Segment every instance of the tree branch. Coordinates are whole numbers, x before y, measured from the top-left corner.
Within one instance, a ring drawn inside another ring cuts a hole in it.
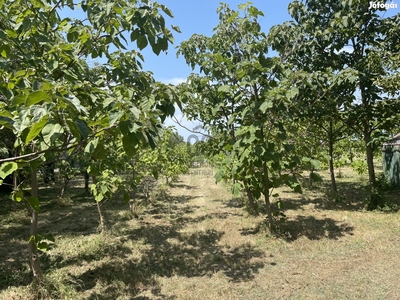
[[[209,138],[213,138],[213,139],[215,138],[210,135],[197,131],[192,130],[183,125],[177,120],[175,116],[172,116],[171,119],[181,127],[192,133],[200,134]]]

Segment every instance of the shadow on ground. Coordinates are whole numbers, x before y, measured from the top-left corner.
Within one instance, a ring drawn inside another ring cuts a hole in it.
[[[234,213],[221,212],[191,218],[191,213],[200,207],[190,204],[193,196],[184,195],[176,196],[165,194],[161,200],[146,208],[143,214],[150,218],[169,220],[162,224],[154,224],[138,221],[139,228],[129,229],[129,218],[121,217],[122,213],[128,210],[128,205],[119,199],[106,201],[102,207],[111,227],[120,222],[125,227],[123,239],[114,238],[112,243],[104,242],[101,246],[89,252],[76,251],[76,255],[63,256],[62,254],[41,254],[40,258],[44,272],[50,272],[64,268],[78,268],[83,265],[90,264],[90,269],[79,275],[66,274],[75,290],[84,292],[91,299],[114,299],[123,294],[133,300],[141,290],[150,288],[156,298],[169,299],[163,295],[155,280],[156,276],[176,276],[192,277],[211,276],[217,272],[222,272],[231,281],[248,281],[264,266],[263,259],[264,253],[249,244],[245,244],[235,248],[227,249],[218,244],[224,233],[214,230],[199,231],[189,234],[180,231],[189,223],[200,222],[208,218],[227,219]],[[81,195],[80,199],[74,196],[61,202],[57,198],[56,188],[46,187],[40,190],[41,208],[39,216],[39,229],[40,233],[75,237],[86,236],[90,239],[97,238],[98,214],[95,202],[89,197],[85,196],[83,190],[75,187],[73,193]],[[13,286],[28,285],[32,279],[28,263],[27,241],[29,232],[29,217],[20,204],[17,208],[12,208],[10,200],[0,211],[0,215],[8,216],[9,222],[5,218],[1,221],[0,238],[1,253],[0,266],[0,290]],[[127,247],[125,243],[140,241],[144,247],[139,258],[133,259],[131,247]],[[9,215],[14,209],[16,216]],[[98,285],[103,287],[100,294]],[[53,190],[53,195],[48,191]]]
[[[342,182],[338,183],[338,196],[335,200],[330,194],[330,186],[328,182],[309,188],[303,188],[304,192],[303,195],[298,193],[298,197],[283,198],[278,198],[283,201],[284,210],[305,210],[307,205],[313,204],[315,209],[326,210],[351,211],[358,211],[362,210],[365,204],[364,200],[369,196],[368,188],[360,182],[356,183],[352,182]],[[309,194],[311,196],[303,196]],[[324,195],[321,198],[321,193]],[[313,195],[315,191],[317,194]]]
[[[93,290],[96,284],[111,287],[99,294],[93,293],[89,299],[113,299],[122,294],[133,297],[138,294],[142,286],[155,286],[151,292],[156,296],[160,296],[160,291],[155,280],[155,276],[169,277],[174,276],[194,277],[211,276],[217,272],[222,272],[232,281],[247,281],[253,279],[258,270],[264,267],[263,257],[265,252],[257,250],[248,243],[232,249],[223,249],[218,243],[224,233],[214,230],[199,231],[191,234],[181,233],[178,226],[156,226],[149,224],[144,224],[141,228],[134,230],[124,238],[136,241],[140,239],[148,246],[142,253],[141,258],[137,260],[125,259],[120,259],[123,253],[117,254],[113,257],[116,261],[110,261],[73,278],[74,281],[83,282],[82,290]],[[123,291],[114,288],[114,282],[121,282],[124,289]],[[79,257],[75,261],[82,261]]]
[[[331,218],[318,219],[312,216],[298,216],[292,220],[288,220],[279,226],[278,234],[281,234],[287,241],[291,242],[296,240],[300,237],[304,236],[311,240],[319,240],[324,238],[336,240],[347,235],[353,235],[354,227],[348,225],[347,223],[339,222]]]
[[[346,223],[337,221],[331,218],[326,218],[318,219],[313,216],[299,216],[282,222],[276,220],[275,227],[275,236],[282,238],[288,242],[292,242],[301,237],[305,237],[310,240],[331,239],[336,240],[347,235],[353,235],[354,228]],[[263,231],[267,230],[265,221],[263,221],[256,226],[251,228],[244,228],[240,231],[242,235],[255,235]]]

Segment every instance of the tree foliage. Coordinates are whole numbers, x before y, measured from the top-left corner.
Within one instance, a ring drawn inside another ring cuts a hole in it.
[[[199,67],[201,74],[192,74],[188,80],[187,85],[182,87],[181,94],[187,103],[184,112],[190,119],[200,119],[212,136],[208,150],[215,156],[221,158],[216,176],[217,182],[224,178],[235,180],[232,190],[236,195],[243,187],[248,193],[250,202],[263,195],[268,216],[269,229],[273,229],[273,220],[270,201],[270,195],[273,189],[285,183],[296,190],[301,190],[295,176],[285,171],[300,163],[300,159],[291,153],[293,147],[287,139],[288,132],[293,129],[286,125],[291,118],[290,108],[292,100],[298,95],[299,91],[295,84],[301,81],[301,74],[289,74],[278,58],[267,57],[269,45],[267,35],[261,31],[258,19],[263,13],[249,4],[239,5],[239,12],[222,3],[218,10],[219,22],[212,37],[194,35],[187,41],[182,43],[178,53],[183,55],[192,68]]]
[[[334,142],[341,139],[344,131],[349,135],[356,134],[363,140],[366,154],[370,184],[373,189],[375,182],[375,174],[373,164],[373,151],[379,146],[395,124],[399,113],[398,82],[396,78],[399,68],[398,58],[399,48],[397,42],[399,38],[399,14],[392,17],[382,18],[377,14],[379,8],[370,8],[369,2],[364,0],[352,1],[345,0],[337,1],[308,1],[294,1],[289,6],[289,12],[294,20],[275,27],[270,31],[278,38],[274,45],[284,59],[293,64],[294,68],[307,71],[311,74],[319,73],[327,80],[312,85],[318,86],[317,93],[323,93],[323,97],[308,97],[304,100],[308,103],[307,110],[318,114],[312,121],[318,122],[328,120],[332,129],[336,127],[340,130],[327,130],[328,141]],[[292,49],[289,55],[284,51],[287,47]],[[280,43],[284,37],[288,42]],[[343,124],[338,127],[334,124]]]
[[[116,139],[122,139],[122,147],[117,148],[130,157],[134,155],[138,145],[154,144],[154,138],[166,117],[173,114],[175,98],[172,88],[156,82],[150,73],[142,71],[143,56],[137,50],[128,50],[128,44],[135,42],[138,49],[142,50],[149,45],[155,54],[165,51],[173,40],[171,32],[167,27],[163,14],[172,17],[171,11],[165,6],[152,1],[83,1],[77,4],[70,0],[48,1],[19,1],[0,1],[0,126],[13,132],[15,139],[13,147],[14,156],[0,158],[2,178],[19,168],[28,167],[32,173],[30,198],[26,198],[33,209],[31,235],[36,236],[37,214],[40,202],[37,198],[37,188],[36,171],[40,164],[55,153],[73,152],[77,149],[92,159],[102,160],[115,150],[103,144]],[[35,239],[31,239],[31,264],[35,277],[41,277],[36,258]],[[64,9],[77,10],[85,16],[81,19],[59,17]],[[102,58],[105,62],[93,69],[88,66],[86,58]]]

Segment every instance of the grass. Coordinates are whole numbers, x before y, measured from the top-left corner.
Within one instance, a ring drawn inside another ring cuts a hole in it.
[[[279,199],[284,202],[285,223],[280,226],[280,236],[270,236],[264,229],[264,215],[252,216],[247,213],[242,199],[232,197],[228,186],[215,184],[211,169],[194,169],[189,175],[184,175],[165,192],[154,193],[151,205],[140,207],[139,219],[131,217],[128,205],[118,199],[106,201],[103,206],[108,225],[107,234],[99,234],[97,209],[91,197],[85,195],[81,181],[73,182],[64,199],[57,199],[58,188],[53,186],[40,189],[41,207],[39,228],[41,233],[53,233],[56,238],[55,246],[40,257],[47,279],[40,287],[32,285],[26,243],[29,231],[29,218],[22,206],[3,197],[0,212],[0,299],[360,299],[400,299],[400,275],[398,250],[400,246],[400,212],[362,211],[363,199],[368,195],[364,180],[346,168],[342,168],[338,186],[342,201],[338,203],[326,197],[330,175],[322,171],[324,181],[300,195],[285,189],[279,189]],[[387,196],[393,201],[399,201],[399,191],[393,190]]]

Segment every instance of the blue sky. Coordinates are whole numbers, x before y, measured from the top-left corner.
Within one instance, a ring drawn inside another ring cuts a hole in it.
[[[176,59],[176,50],[174,47],[178,46],[183,40],[187,40],[194,34],[204,34],[208,36],[212,36],[212,30],[218,23],[218,16],[216,11],[221,1],[217,0],[159,0],[158,2],[166,5],[174,13],[174,18],[169,20],[168,23],[176,25],[180,27],[182,34],[174,33],[175,40],[175,44],[167,54],[161,53],[158,57],[151,54],[149,50],[145,52],[145,61],[144,68],[153,72],[156,80],[173,83],[186,78],[191,73],[191,69],[186,64],[183,58]],[[267,32],[271,26],[279,24],[290,19],[287,10],[288,4],[292,1],[286,0],[254,0],[252,2],[255,7],[264,12],[265,16],[260,21],[263,31]],[[233,9],[237,10],[239,4],[247,2],[238,0],[232,0],[228,1],[222,1],[228,4]]]

